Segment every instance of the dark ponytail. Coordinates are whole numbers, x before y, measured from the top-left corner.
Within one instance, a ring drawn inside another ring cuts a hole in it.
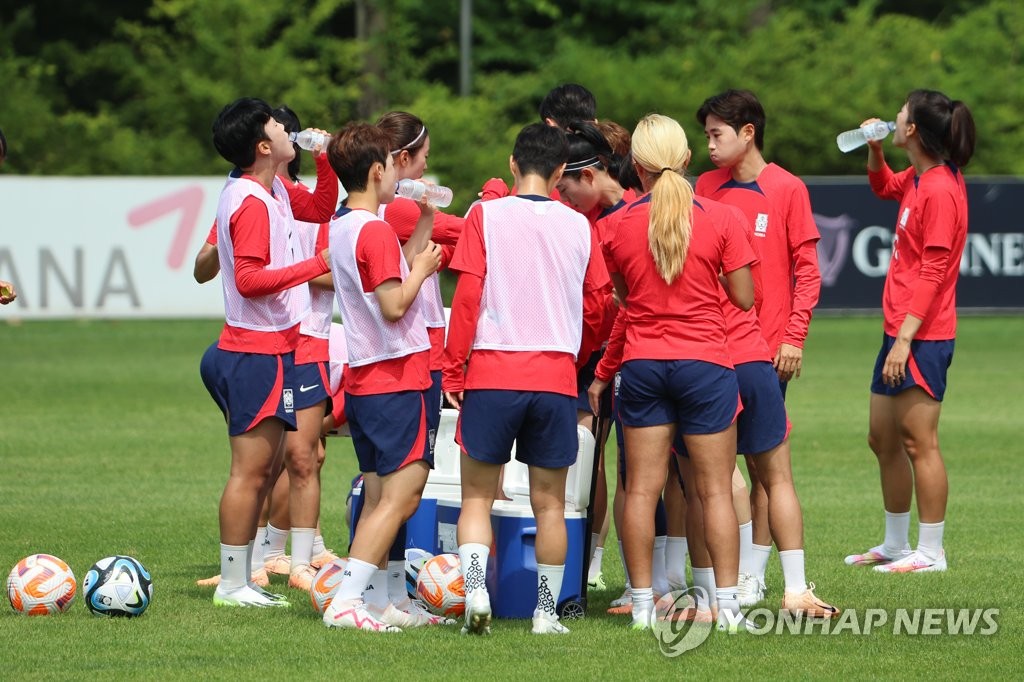
[[[916,125],[919,139],[923,150],[935,157],[951,161],[959,167],[965,167],[972,157],[975,146],[976,132],[972,114],[966,105],[960,101],[952,101],[941,92],[930,90],[915,90],[909,94],[907,100],[908,122]]]
[[[976,140],[976,131],[973,117],[968,107],[961,101],[957,100],[952,102],[952,113],[951,117],[949,153],[950,158],[958,167],[963,167],[968,164],[974,152]]]

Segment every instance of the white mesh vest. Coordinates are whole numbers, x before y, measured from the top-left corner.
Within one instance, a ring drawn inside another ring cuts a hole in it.
[[[220,196],[217,215],[218,253],[222,279],[226,320],[230,326],[257,331],[281,331],[299,324],[310,312],[309,286],[304,284],[263,296],[245,298],[236,289],[233,246],[230,236],[230,219],[247,197],[254,197],[265,203],[269,218],[269,258],[268,269],[280,269],[299,262],[293,242],[294,221],[286,188],[278,178],[273,179],[273,196],[257,181],[244,178],[226,184]]]
[[[341,386],[343,369],[348,359],[345,335],[345,331],[342,325],[332,322],[329,333],[329,378],[331,395],[335,395]]]
[[[436,328],[444,328],[446,324],[443,299],[441,293],[439,272],[435,272],[421,286],[418,297],[423,303],[423,312],[427,327]],[[385,215],[387,205],[383,204],[378,208],[378,217],[386,222]]]
[[[418,296],[404,316],[396,322],[388,322],[384,317],[374,292],[364,293],[356,258],[356,245],[365,223],[378,220],[377,216],[364,210],[353,210],[331,221],[329,244],[332,270],[338,304],[346,337],[349,365],[355,367],[410,355],[430,348],[421,301]],[[400,257],[402,281],[408,278],[409,270],[405,258]]]
[[[302,334],[323,339],[329,338],[330,329],[332,320],[334,300],[334,293],[332,289],[328,289],[308,284],[311,306],[311,312],[301,323],[300,330]],[[295,247],[301,261],[316,256],[316,241],[319,228],[319,224],[300,221],[295,221]]]
[[[473,348],[509,351],[557,351],[577,355],[580,346],[583,322],[583,283],[589,260],[591,232],[589,224],[585,217],[557,201],[535,201],[514,196],[481,203],[486,257],[486,267],[479,315]]]

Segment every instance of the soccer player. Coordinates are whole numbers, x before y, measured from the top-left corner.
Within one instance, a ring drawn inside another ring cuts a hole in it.
[[[792,479],[789,439],[790,426],[777,376],[772,364],[772,355],[762,333],[755,310],[743,310],[731,304],[726,291],[721,289],[720,299],[727,326],[728,350],[735,368],[743,409],[737,419],[737,452],[745,455],[752,479],[764,487],[768,495],[770,531],[779,551],[785,585],[782,609],[794,614],[814,618],[834,618],[840,611],[817,597],[805,577],[802,512]],[[691,522],[695,582],[713,595],[714,585],[698,513],[695,509]],[[756,263],[752,270],[759,299],[761,290],[757,285],[760,268]],[[686,448],[677,439],[676,451],[683,454]],[[746,233],[747,240],[754,242],[753,234]],[[742,223],[743,217],[737,209],[733,209]]]
[[[819,238],[806,187],[798,178],[776,164],[767,162],[762,155],[766,117],[763,107],[752,91],[729,90],[706,99],[697,112],[697,119],[704,128],[711,160],[717,168],[699,176],[695,189],[697,194],[738,207],[746,217],[762,272],[763,298],[758,313],[761,330],[766,339],[784,396],[789,380],[799,377],[802,367],[802,350],[813,311],[819,297],[821,276],[818,268],[816,245]],[[750,501],[752,516],[752,528],[744,524],[741,534],[744,538],[741,562],[741,600],[744,605],[755,603],[763,597],[765,568],[771,551],[771,537],[768,525],[767,500],[763,486],[752,482]]]
[[[604,243],[604,228],[611,216],[638,197],[632,189],[626,190],[618,181],[618,174],[629,151],[629,133],[616,124],[605,122],[605,128],[611,132],[620,147],[613,149],[607,136],[594,124],[576,121],[569,126],[569,154],[566,168],[556,186],[562,201],[590,219],[592,240]],[[589,428],[594,418],[586,392],[595,377],[593,373],[611,333],[618,309],[609,289],[606,297],[603,319],[597,339],[587,345],[596,348],[589,358],[580,358],[578,362],[581,366],[577,376],[578,399],[576,408],[578,423]],[[604,541],[609,527],[607,509],[607,485],[603,455],[598,467],[594,508],[590,511],[594,522],[589,560],[588,583],[592,589],[605,589],[601,568]],[[599,435],[601,442],[599,450],[602,454],[610,429]]]
[[[580,346],[584,339],[597,337],[608,281],[605,266],[586,218],[549,197],[564,168],[569,149],[564,131],[537,123],[526,126],[517,137],[510,162],[519,195],[476,204],[470,211],[451,265],[460,275],[453,303],[443,373],[445,395],[460,411],[457,439],[461,446],[462,507],[458,524],[459,553],[466,589],[465,633],[488,633],[492,613],[484,577],[492,539],[490,514],[502,465],[510,460],[513,441],[517,442],[516,458],[529,466],[531,506],[537,523],[536,548],[538,590],[532,630],[536,634],[567,634],[555,613],[563,579],[567,540],[564,515],[566,474],[578,451],[576,423],[576,361],[594,349]]]
[[[596,110],[596,100],[593,94],[588,89],[581,85],[573,83],[566,83],[558,86],[549,91],[542,100],[539,106],[540,119],[550,126],[566,129],[575,122],[582,122],[597,123]]]
[[[573,123],[582,122],[597,124],[596,111],[596,98],[585,86],[573,83],[558,85],[548,92],[539,104],[539,113],[541,121],[550,126],[567,130]],[[502,178],[492,178],[484,184],[479,195],[483,201],[504,197],[516,193],[516,187],[510,189]],[[559,196],[556,192],[551,198],[559,200]]]
[[[666,484],[670,449],[677,429],[682,432],[703,506],[705,534],[716,576],[720,628],[733,631],[743,626],[737,598],[738,531],[731,499],[731,480],[736,448],[735,418],[738,410],[738,385],[726,347],[725,322],[718,296],[720,272],[724,274],[732,302],[746,310],[753,305],[753,285],[749,265],[756,260],[733,213],[713,202],[706,206],[697,201],[682,174],[690,156],[685,132],[675,120],[656,114],[642,118],[631,138],[634,164],[647,195],[627,209],[605,248],[614,266],[612,278],[625,311],[624,335],[614,336],[595,372],[597,378],[589,391],[593,408],[621,363],[620,420],[624,428],[628,472],[624,518],[624,542],[632,589],[633,628],[650,628],[653,611],[652,568],[653,522],[657,501]]]
[[[337,557],[325,547],[319,529],[319,471],[323,460],[319,435],[327,394],[321,374],[326,376],[327,338],[333,306],[333,290],[329,274],[313,281],[310,287],[311,308],[309,316],[302,321],[295,361],[298,389],[295,395],[297,430],[285,434],[285,468],[279,468],[258,527],[253,557],[254,569],[253,582],[264,587],[269,583],[267,572],[289,576],[290,587],[307,590],[317,567]],[[318,179],[315,193],[299,181],[301,151],[296,147],[296,156],[278,169],[277,176],[286,187],[297,190],[292,210],[295,217],[294,242],[303,258],[310,257],[327,246],[327,221],[333,214],[338,195],[337,179],[326,158],[319,150],[314,150]],[[196,258],[194,277],[201,283],[211,280],[219,272],[216,222]],[[288,106],[280,106],[271,113],[289,134],[302,129],[297,116]],[[283,553],[289,530],[292,536],[292,558]],[[219,584],[219,576],[196,582],[202,586]],[[226,182],[233,183],[240,175],[236,168]]]
[[[407,179],[420,180],[427,169],[431,146],[429,131],[420,118],[408,112],[394,111],[382,116],[375,124],[388,134],[398,180]],[[442,403],[441,374],[446,322],[439,272],[435,272],[424,284],[420,292],[431,346],[429,368],[432,383],[427,393],[427,425],[429,442],[432,451],[440,422]],[[444,623],[447,619],[433,615],[408,598],[405,569],[406,528],[403,524],[389,553],[388,562],[388,590],[391,601],[398,608],[430,624]],[[393,201],[381,205],[378,215],[394,229],[401,244],[405,244],[415,233],[421,221],[431,221],[431,215],[422,212],[417,202],[404,197],[395,196]],[[433,210],[432,217],[433,223],[432,240],[442,246],[441,268],[446,268],[465,223],[463,218]],[[373,511],[364,506],[362,513]]]
[[[293,159],[295,151],[282,124],[273,118],[270,106],[261,100],[244,97],[223,108],[213,126],[214,145],[223,157],[244,172],[241,178],[223,188],[218,207],[218,251],[224,291],[226,322],[216,348],[204,357],[202,372],[205,385],[226,416],[232,455],[231,472],[220,504],[221,578],[213,599],[216,605],[243,606],[276,606],[288,603],[250,585],[253,542],[268,481],[286,431],[296,429],[294,351],[298,343],[300,321],[310,312],[309,293],[305,283],[329,271],[327,250],[297,263],[289,238],[294,226],[291,200],[308,200],[309,194],[285,186],[276,176],[277,168]]]
[[[379,205],[393,200],[397,174],[387,134],[376,126],[351,122],[332,137],[327,152],[331,164],[349,194],[330,226],[331,263],[336,297],[344,323],[348,360],[345,378],[345,410],[361,472],[364,476],[364,491],[374,508],[359,520],[339,590],[322,618],[326,626],[382,632],[401,631],[396,623],[411,624],[409,615],[398,611],[388,600],[387,582],[378,580],[399,527],[416,511],[432,460],[427,436],[425,394],[429,386],[429,340],[419,290],[440,265],[440,247],[429,240],[432,221],[424,222],[402,248],[391,226],[378,218]],[[425,214],[433,209],[422,203]],[[367,604],[379,608],[372,614]]]
[[[942,540],[948,492],[947,474],[939,446],[938,425],[946,384],[946,372],[952,360],[956,330],[955,291],[968,228],[967,195],[962,169],[969,161],[975,148],[975,125],[969,107],[937,91],[917,90],[910,93],[898,114],[892,144],[905,150],[912,166],[895,174],[886,163],[881,141],[868,142],[868,175],[873,190],[880,198],[900,201],[893,247],[883,293],[884,334],[871,385],[869,444],[878,459],[886,520],[884,543],[864,552],[846,557],[846,564],[874,566],[876,571],[891,573],[945,571],[948,566]],[[910,504],[916,490],[920,531],[917,549],[909,551]]]

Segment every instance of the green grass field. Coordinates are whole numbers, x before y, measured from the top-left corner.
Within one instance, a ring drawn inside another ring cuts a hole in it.
[[[870,373],[880,337],[880,320],[821,318],[813,323],[802,377],[789,389],[795,475],[805,514],[808,574],[822,596],[844,609],[882,608],[890,612],[890,624],[869,634],[713,636],[700,647],[676,658],[663,658],[652,635],[627,631],[624,620],[604,615],[605,605],[623,586],[612,536],[604,562],[609,591],[592,595],[591,615],[573,623],[570,637],[532,637],[526,621],[497,621],[490,638],[462,638],[455,628],[412,631],[389,637],[326,630],[302,593],[293,592],[291,610],[257,611],[213,608],[210,590],[195,587],[194,579],[218,572],[217,505],[230,463],[223,422],[198,378],[198,358],[220,330],[217,322],[43,322],[0,326],[3,369],[0,430],[0,566],[6,571],[25,555],[44,551],[64,558],[80,580],[95,559],[117,553],[137,556],[154,574],[155,594],[151,609],[139,620],[110,620],[91,617],[78,595],[68,614],[31,619],[0,608],[0,678],[184,678],[315,679],[331,675],[358,678],[678,678],[682,676],[812,678],[1016,678],[1022,674],[1021,501],[1024,374],[1019,367],[1024,318],[963,318],[940,431],[952,490],[945,541],[951,569],[945,574],[885,576],[844,566],[843,555],[881,541],[882,513],[876,466],[865,441]],[[990,636],[894,636],[891,615],[900,607],[999,608],[999,632]],[[343,515],[346,486],[356,467],[348,440],[331,439],[323,479],[322,525],[330,547],[345,549]],[[782,591],[777,558],[772,556],[767,606],[776,607]]]

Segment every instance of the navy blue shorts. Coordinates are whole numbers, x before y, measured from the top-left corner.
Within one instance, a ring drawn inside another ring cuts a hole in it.
[[[442,381],[442,372],[439,370],[430,371],[431,381],[431,386],[425,391],[426,417],[429,446],[432,456],[435,450],[436,437],[439,427],[443,400]]]
[[[577,411],[593,414],[589,401],[588,391],[595,378],[595,370],[604,352],[603,349],[594,352],[586,364],[578,370],[577,379],[577,389],[578,393],[576,405]]]
[[[219,349],[215,343],[204,353],[200,367],[200,373],[207,390],[227,419],[229,437],[247,433],[265,419],[275,417],[283,422],[286,430],[296,430],[295,412],[294,354],[290,352],[282,355],[268,355],[236,352]]]
[[[386,476],[413,462],[424,461],[433,469],[433,456],[430,450],[426,424],[425,391],[404,391],[362,396],[345,393],[345,410],[360,471],[364,473],[375,473],[379,476]]]
[[[789,425],[783,396],[776,371],[769,361],[740,363],[735,368],[743,409],[737,418],[737,452],[746,455],[754,455],[769,451],[783,442],[789,433]]]
[[[728,428],[736,418],[739,405],[739,391],[735,370],[707,362],[691,360],[629,360],[622,365],[619,408],[621,422],[627,427],[643,427],[675,423],[679,434],[693,435],[718,433]]]
[[[295,383],[297,387],[295,391],[295,410],[301,410],[311,407],[330,399],[329,367],[327,362],[315,362],[295,365]]]
[[[574,397],[548,392],[535,392],[504,390],[472,389],[466,391],[458,422],[456,440],[472,459],[493,464],[504,464],[510,460],[513,441],[516,446],[516,459],[528,465],[550,468],[568,467],[575,462],[578,448],[576,404]]]
[[[895,337],[883,334],[883,342],[875,363],[871,388],[872,393],[889,396],[894,396],[917,385],[934,399],[941,402],[946,391],[947,371],[952,362],[955,340],[912,341],[907,366],[908,370],[903,382],[898,387],[890,387],[882,381],[882,371],[887,356],[895,342]]]

